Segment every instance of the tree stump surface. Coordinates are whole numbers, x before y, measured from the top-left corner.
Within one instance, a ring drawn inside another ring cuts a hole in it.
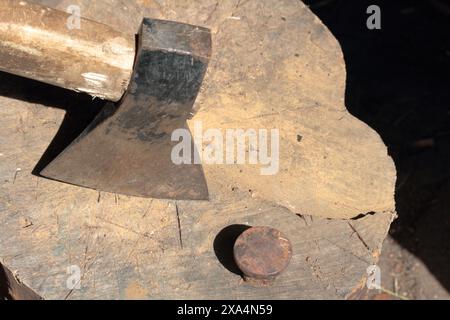
[[[192,299],[281,299],[350,298],[365,285],[367,267],[376,263],[395,211],[394,195],[395,169],[382,141],[372,129],[349,114],[344,105],[345,85],[345,66],[339,44],[313,13],[301,2],[292,0],[206,1],[59,1],[41,0],[36,2],[64,10],[71,4],[80,4],[82,15],[130,33],[136,32],[143,16],[191,23],[211,28],[213,36],[213,55],[203,87],[196,103],[197,113],[190,123],[192,129],[196,121],[201,121],[204,129],[243,129],[278,128],[280,132],[280,155],[279,172],[275,175],[261,175],[259,165],[204,165],[211,201],[171,201],[129,197],[90,190],[41,178],[31,173],[63,122],[64,113],[57,101],[50,104],[30,99],[26,83],[23,87],[4,81],[13,79],[2,74],[0,105],[0,262],[21,282],[44,299]],[[230,240],[223,229],[231,225],[264,225],[279,229],[292,241],[293,257],[288,269],[270,287],[254,287],[246,284],[233,268],[229,252]],[[70,289],[67,285],[73,265],[81,270],[80,289]]]

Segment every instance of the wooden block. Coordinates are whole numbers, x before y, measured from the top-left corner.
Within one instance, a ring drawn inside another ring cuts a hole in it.
[[[56,132],[63,119],[63,111],[6,97],[0,98],[0,179],[5,182],[0,186],[0,260],[23,282],[45,299],[118,298],[275,298],[309,299],[318,298],[346,298],[363,286],[367,267],[376,262],[394,214],[395,168],[380,138],[372,129],[349,114],[344,106],[345,66],[339,45],[322,23],[300,2],[292,0],[237,1],[130,1],[125,8],[111,0],[99,2],[78,1],[82,14],[89,18],[119,26],[121,31],[136,32],[142,16],[174,20],[210,27],[213,32],[213,58],[201,93],[196,103],[199,110],[190,125],[202,120],[204,129],[251,128],[278,128],[280,132],[280,170],[277,175],[263,176],[258,165],[204,165],[211,198],[209,202],[178,202],[127,197],[93,191],[39,178],[30,173]],[[216,237],[226,227],[233,224],[266,225],[279,229],[291,239],[294,254],[291,264],[273,286],[262,288],[248,286],[224,265]],[[80,266],[82,277],[81,290],[69,290],[66,285],[69,266]],[[73,1],[48,1],[62,10]]]
[[[298,213],[334,218],[350,218],[370,212],[392,211],[395,207],[394,194],[396,175],[395,166],[378,134],[368,126],[349,114],[344,104],[346,75],[343,55],[338,42],[316,16],[301,2],[291,0],[237,1],[201,1],[171,0],[159,2],[147,1],[130,2],[121,7],[111,0],[93,5],[90,1],[78,1],[82,14],[89,18],[120,27],[124,31],[136,33],[143,16],[180,21],[211,28],[213,35],[213,54],[204,84],[195,106],[199,111],[189,124],[193,130],[195,122],[201,122],[204,131],[212,128],[221,130],[232,129],[280,129],[280,154],[279,171],[276,176],[261,175],[260,165],[206,165],[204,169],[211,193],[224,193],[234,187],[251,190],[253,195],[276,203]],[[58,1],[58,8],[63,9],[73,1]]]

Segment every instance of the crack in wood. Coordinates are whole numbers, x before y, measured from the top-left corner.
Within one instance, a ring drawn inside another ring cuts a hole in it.
[[[368,251],[371,251],[370,247],[368,245],[364,240],[357,230],[354,227],[349,221],[348,224],[353,231],[357,236],[360,241],[361,241]]]
[[[175,203],[176,211],[177,221],[179,237],[179,240],[181,249],[183,249],[182,233],[181,228],[181,224],[179,212],[178,205],[176,201]]]

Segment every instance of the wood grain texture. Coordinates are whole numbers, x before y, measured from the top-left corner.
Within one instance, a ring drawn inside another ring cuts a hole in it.
[[[65,12],[23,1],[13,0],[0,0],[0,70],[80,92],[85,92],[95,97],[116,101],[120,99],[127,88],[130,80],[135,56],[135,40],[133,35],[121,33],[106,25],[86,19],[80,19],[80,27],[69,27],[69,14]]]
[[[302,299],[325,298],[344,298],[363,281],[367,266],[376,262],[393,213],[378,213],[356,220],[332,220],[308,216],[301,217],[272,203],[255,198],[243,190],[236,190],[234,196],[224,199],[217,195],[208,202],[174,202],[119,196],[80,188],[32,176],[29,172],[56,131],[63,115],[60,111],[1,98],[1,118],[8,127],[2,126],[2,141],[2,165],[0,178],[3,183],[0,190],[1,260],[19,279],[46,299],[66,299],[189,298],[289,298]],[[254,288],[242,283],[241,278],[224,268],[215,256],[214,241],[221,229],[234,224],[267,225],[279,229],[291,239],[294,253],[290,266],[272,287]],[[67,290],[66,283],[69,276],[66,272],[70,265],[78,265],[82,271],[82,290]],[[15,131],[22,118],[23,131]],[[177,206],[181,229],[178,229]]]
[[[348,114],[344,105],[345,67],[338,43],[316,17],[300,1],[257,1],[120,1],[71,1],[80,5],[85,16],[118,26],[124,31],[132,33],[138,28],[142,16],[170,19],[210,27],[213,32],[214,54],[202,91],[197,101],[198,113],[192,120],[202,120],[205,128],[279,128],[281,136],[280,157],[280,174],[273,176],[260,176],[258,166],[204,166],[211,198],[206,202],[170,201],[135,198],[94,191],[39,178],[30,173],[58,129],[64,115],[63,111],[6,97],[0,98],[0,213],[0,260],[20,280],[46,299],[118,298],[227,298],[231,299],[254,298],[293,299],[346,298],[363,286],[367,267],[377,261],[383,242],[395,213],[393,197],[395,170],[382,142],[373,130]],[[224,267],[217,258],[214,245],[217,234],[224,228],[232,224],[266,225],[279,229],[291,239],[294,254],[291,265],[272,287],[255,288],[242,283],[241,278]],[[82,271],[82,290],[67,290],[67,270],[70,265],[79,265]],[[40,1],[63,9],[69,1]],[[376,212],[355,220],[348,219],[367,212]]]

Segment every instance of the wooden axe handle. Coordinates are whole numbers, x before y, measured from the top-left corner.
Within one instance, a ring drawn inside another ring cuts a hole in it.
[[[0,70],[80,92],[85,92],[95,97],[116,101],[120,99],[127,88],[132,72],[135,55],[135,39],[134,35],[123,34],[103,24],[75,16],[71,14],[24,1],[14,0],[0,0]]]

